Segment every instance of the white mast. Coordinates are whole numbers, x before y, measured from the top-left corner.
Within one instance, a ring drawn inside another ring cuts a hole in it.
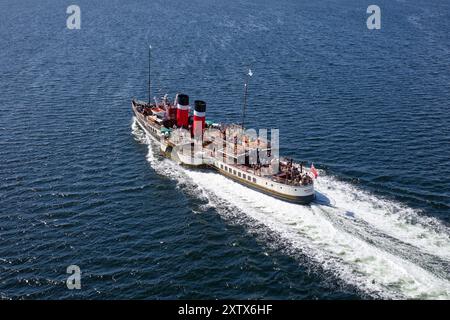
[[[242,119],[241,126],[242,124],[242,128],[244,131],[245,119],[245,114],[247,101],[248,85],[250,77],[253,75],[251,69],[249,69],[244,86],[244,97],[243,106]]]

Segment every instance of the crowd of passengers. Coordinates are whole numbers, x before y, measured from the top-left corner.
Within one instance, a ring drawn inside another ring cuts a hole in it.
[[[286,184],[295,185],[308,185],[313,183],[313,179],[307,172],[303,170],[303,163],[300,163],[300,166],[294,165],[293,160],[291,159],[286,162],[279,162],[279,172],[273,178],[274,181]],[[261,176],[261,171],[263,167],[269,167],[262,164],[254,164],[249,166],[253,169],[253,174]]]
[[[303,163],[300,163],[300,166],[294,165],[293,160],[289,159],[286,163],[280,162],[280,172],[277,176],[277,180],[288,184],[299,185],[307,185],[312,183],[313,181],[311,177],[308,173],[303,171]]]

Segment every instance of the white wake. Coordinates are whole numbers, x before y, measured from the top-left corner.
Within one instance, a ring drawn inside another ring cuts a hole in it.
[[[284,244],[292,248],[293,252],[299,251],[308,256],[312,263],[317,264],[346,282],[375,297],[390,298],[444,299],[450,299],[450,240],[448,228],[435,219],[424,217],[414,210],[398,203],[382,199],[332,177],[324,175],[317,180],[316,189],[323,196],[332,200],[332,207],[315,203],[309,206],[297,205],[278,200],[240,185],[216,173],[186,169],[167,159],[162,159],[158,156],[150,139],[133,123],[132,127],[134,136],[140,141],[148,145],[147,159],[155,171],[177,181],[178,185],[193,196],[201,197],[208,201],[224,218],[238,220],[243,218],[265,226],[269,230],[276,233]],[[193,187],[202,191],[196,193],[188,191]]]

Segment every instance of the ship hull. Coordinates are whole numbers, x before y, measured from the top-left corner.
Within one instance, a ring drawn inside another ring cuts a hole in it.
[[[155,128],[154,128],[148,124],[146,124],[144,118],[143,120],[143,116],[136,111],[134,107],[133,108],[133,113],[135,117],[140,128],[144,130],[146,134],[159,143],[160,143],[160,137],[157,132]]]
[[[257,184],[247,180],[242,179],[226,172],[227,171],[221,170],[216,168],[217,171],[224,176],[234,181],[251,189],[265,194],[281,200],[293,203],[299,204],[303,204],[305,205],[311,203],[315,198],[315,193],[303,195],[290,195],[284,194],[262,187]]]

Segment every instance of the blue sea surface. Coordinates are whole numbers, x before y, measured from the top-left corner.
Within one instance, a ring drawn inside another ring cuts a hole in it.
[[[368,30],[366,9],[374,1],[340,0],[264,0],[246,1],[192,0],[75,1],[81,10],[81,30],[69,30],[66,25],[68,3],[61,1],[0,1],[0,297],[6,299],[351,299],[408,298],[427,299],[450,298],[450,2],[446,0],[375,1],[381,9],[381,30]],[[285,203],[236,184],[215,173],[183,168],[159,155],[157,148],[134,123],[130,105],[132,98],[147,98],[147,45],[152,44],[152,86],[154,94],[183,92],[207,102],[207,118],[214,121],[240,122],[244,78],[249,67],[254,73],[249,85],[247,126],[253,128],[279,128],[281,154],[314,164],[321,172],[316,184],[318,202],[305,206]],[[81,270],[81,290],[69,290],[66,285],[68,265],[78,265]]]

